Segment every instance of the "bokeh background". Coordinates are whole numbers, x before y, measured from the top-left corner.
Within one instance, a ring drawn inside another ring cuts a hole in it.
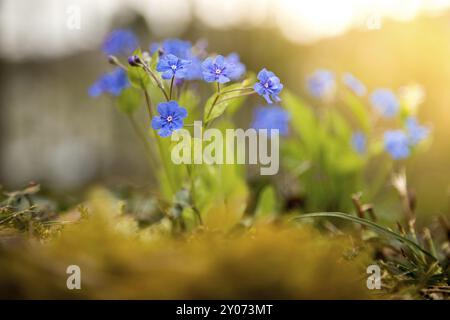
[[[448,209],[450,181],[450,89],[450,0],[317,0],[313,1],[277,0],[94,0],[0,0],[0,184],[8,189],[20,187],[33,180],[60,192],[73,192],[93,183],[115,184],[123,182],[139,184],[148,183],[145,159],[129,123],[117,111],[107,97],[92,99],[86,91],[100,74],[111,68],[99,50],[103,37],[116,27],[130,28],[138,34],[143,48],[166,37],[177,37],[193,41],[206,39],[210,50],[223,53],[238,52],[249,70],[256,70],[265,65],[278,74],[286,87],[310,100],[305,90],[305,77],[318,68],[329,68],[339,74],[348,70],[365,82],[369,89],[389,87],[395,90],[410,83],[420,83],[426,91],[426,99],[419,110],[419,118],[433,127],[433,143],[429,149],[409,163],[408,170],[410,181],[418,196],[418,211],[422,214],[440,214]],[[243,117],[243,125],[251,120]]]

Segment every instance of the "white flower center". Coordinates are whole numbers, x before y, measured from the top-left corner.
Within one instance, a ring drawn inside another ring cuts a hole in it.
[[[216,75],[217,74],[221,74],[222,70],[218,68],[215,70]]]
[[[177,68],[177,66],[175,65],[171,65],[171,69],[174,70],[178,69]]]
[[[169,116],[165,119],[169,122],[171,122],[173,119],[173,117],[171,116]]]
[[[265,88],[268,88],[269,86],[268,82],[267,81],[264,85]]]

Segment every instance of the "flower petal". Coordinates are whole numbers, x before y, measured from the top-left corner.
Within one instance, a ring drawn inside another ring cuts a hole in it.
[[[154,116],[151,123],[153,129],[156,130],[161,129],[166,123],[166,121],[162,118],[159,116]]]
[[[162,137],[166,137],[171,135],[173,131],[167,126],[165,127],[164,127],[158,131],[158,134]]]

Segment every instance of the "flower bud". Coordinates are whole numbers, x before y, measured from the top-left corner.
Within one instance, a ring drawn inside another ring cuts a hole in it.
[[[142,64],[142,60],[137,55],[133,55],[128,57],[128,62],[130,65],[135,67],[140,65]]]
[[[119,66],[119,64],[118,60],[115,56],[111,55],[109,55],[108,58],[108,62],[113,65]]]

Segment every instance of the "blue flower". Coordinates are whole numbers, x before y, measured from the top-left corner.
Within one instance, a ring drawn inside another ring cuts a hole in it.
[[[272,107],[260,107],[255,110],[252,128],[259,130],[260,129],[267,129],[270,136],[271,134],[271,129],[275,129],[279,130],[279,134],[283,136],[287,135],[289,131],[289,125],[290,115],[287,111],[277,105]]]
[[[407,158],[410,154],[410,141],[408,135],[404,131],[400,130],[389,130],[384,133],[384,145],[385,149],[391,156],[394,160],[398,160]]]
[[[207,82],[212,82],[225,83],[231,81],[230,76],[233,75],[234,70],[233,69],[233,65],[229,64],[223,56],[219,55],[214,58],[209,57],[203,61],[202,65],[202,69],[203,79]]]
[[[332,92],[335,87],[335,77],[334,73],[324,69],[317,70],[307,78],[307,87],[309,91],[314,97],[319,98],[324,98]]]
[[[192,51],[191,53],[192,46],[191,42],[178,39],[167,39],[160,43],[152,43],[150,46],[150,52],[152,55],[155,51],[160,50],[163,56],[170,54],[177,56],[181,59],[189,60],[191,59]]]
[[[236,80],[242,77],[242,75],[246,72],[246,68],[244,64],[240,62],[239,54],[235,53],[231,53],[225,58],[228,64],[232,65],[232,71],[229,76],[231,80]]]
[[[97,97],[103,93],[109,93],[115,96],[119,96],[122,90],[130,86],[127,76],[126,72],[121,68],[115,68],[112,72],[102,75],[89,89],[89,95],[93,97]]]
[[[272,99],[277,102],[282,101],[278,96],[282,89],[283,89],[283,85],[281,84],[280,80],[273,72],[269,71],[264,68],[258,73],[257,78],[260,81],[254,84],[254,89],[259,95],[264,97],[267,103],[272,103]]]
[[[201,68],[202,61],[198,55],[194,54],[194,48],[191,43],[191,42],[178,39],[168,39],[160,43],[152,43],[150,47],[150,53],[152,54],[158,50],[161,52],[161,57],[171,54],[183,60],[187,60],[191,61],[190,65],[186,66],[185,71],[184,79],[191,80],[195,80],[202,79],[202,66]]]
[[[183,127],[183,119],[187,117],[187,110],[184,108],[179,106],[177,102],[172,100],[172,101],[160,103],[158,104],[157,109],[160,116],[154,116],[152,120],[152,128],[155,130],[159,130],[158,133],[161,137],[166,137],[171,135],[174,131]]]
[[[343,76],[343,83],[358,96],[363,96],[365,95],[367,91],[366,87],[360,80],[355,77],[350,73],[345,73]]]
[[[119,54],[127,55],[131,54],[138,46],[138,41],[134,33],[128,30],[118,29],[111,32],[106,38],[103,44],[102,49],[105,54],[110,55],[121,55]]]
[[[162,72],[162,79],[170,79],[174,77],[182,79],[186,76],[187,66],[191,63],[189,60],[185,60],[181,59],[174,55],[170,54],[165,55],[159,59],[156,69],[157,71]]]
[[[376,89],[371,95],[370,100],[373,107],[383,116],[387,118],[392,118],[398,113],[399,109],[399,102],[397,98],[394,93],[390,90],[381,88],[382,89]]]
[[[416,145],[419,143],[429,135],[429,128],[420,125],[415,117],[409,117],[406,121],[406,125],[407,133],[408,133],[411,145]]]
[[[191,59],[191,63],[187,68],[186,72],[185,79],[190,80],[197,80],[202,79],[203,75],[202,70],[202,60],[199,58],[195,56],[194,55]]]
[[[366,135],[362,132],[361,131],[357,131],[353,133],[351,139],[351,143],[354,150],[361,155],[366,153],[367,143]]]

